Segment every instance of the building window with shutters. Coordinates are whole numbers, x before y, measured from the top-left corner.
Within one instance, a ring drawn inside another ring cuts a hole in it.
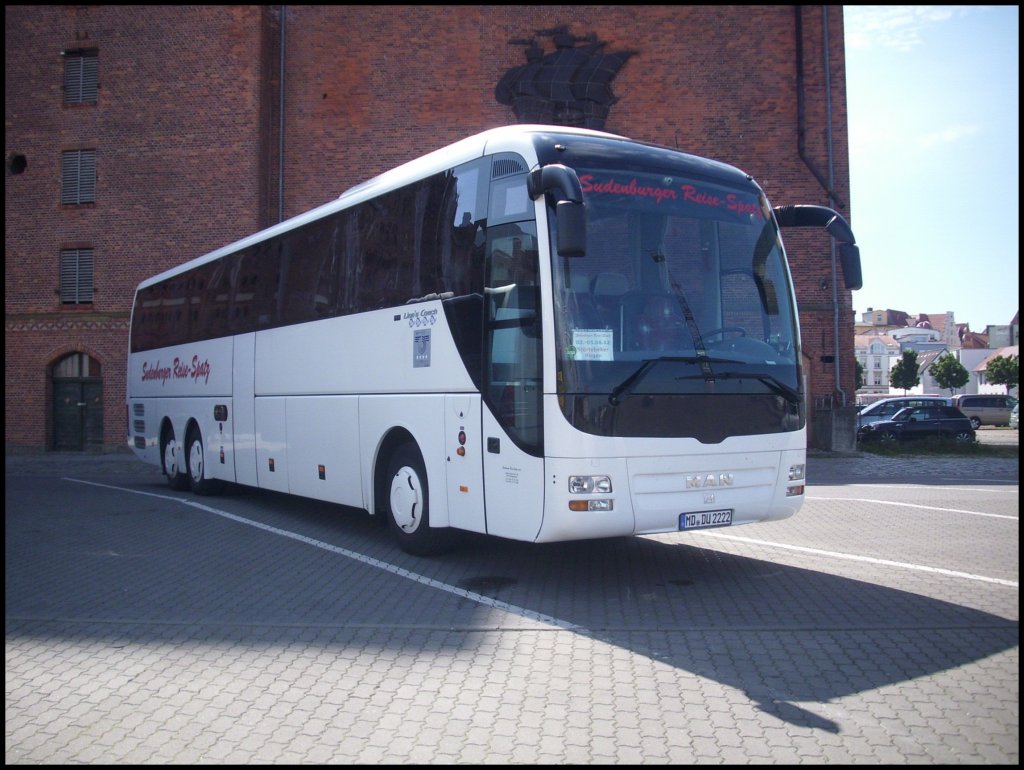
[[[59,291],[61,304],[68,305],[91,304],[93,300],[94,289],[93,284],[93,249],[89,248],[65,249],[60,252],[60,284]]]
[[[98,93],[98,51],[93,49],[63,51],[65,63],[64,70],[64,104],[96,104]]]
[[[95,202],[96,184],[96,163],[95,150],[75,150],[62,153],[61,180],[61,203],[65,205],[74,205]]]

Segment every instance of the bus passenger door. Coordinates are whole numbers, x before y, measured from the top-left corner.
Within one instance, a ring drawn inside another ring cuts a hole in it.
[[[485,279],[483,404],[481,414],[487,532],[494,535],[529,541],[535,540],[542,524],[544,504],[542,337],[540,290],[538,282],[538,257],[535,222],[520,222],[488,228],[488,248]]]

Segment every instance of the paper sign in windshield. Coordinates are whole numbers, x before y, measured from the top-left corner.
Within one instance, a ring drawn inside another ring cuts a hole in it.
[[[569,354],[576,360],[601,361],[613,361],[613,329],[574,329],[573,334],[572,349]]]

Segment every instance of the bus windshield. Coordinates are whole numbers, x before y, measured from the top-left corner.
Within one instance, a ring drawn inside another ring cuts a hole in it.
[[[587,251],[583,257],[553,256],[558,399],[566,418],[578,428],[592,434],[616,436],[691,436],[714,444],[730,436],[797,430],[804,425],[798,328],[786,258],[770,206],[757,185],[679,173],[634,161],[633,166],[576,166],[587,206]]]

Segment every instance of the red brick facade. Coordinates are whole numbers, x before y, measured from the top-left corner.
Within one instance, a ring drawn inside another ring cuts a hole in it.
[[[495,86],[509,68],[525,63],[524,45],[508,43],[565,24],[573,35],[594,34],[611,51],[636,51],[611,84],[617,98],[604,127],[609,131],[724,160],[754,175],[774,203],[830,203],[817,175],[827,181],[830,156],[835,205],[850,221],[842,8],[830,5],[826,24],[820,6],[321,6],[285,7],[283,98],[280,90],[281,8],[260,6],[8,6],[6,13],[5,182],[5,440],[8,450],[53,448],[52,365],[71,352],[86,352],[101,364],[105,446],[123,446],[126,434],[124,396],[128,315],[134,286],[141,279],[276,222],[325,202],[353,184],[418,155],[489,127],[517,122],[513,110],[495,99]],[[792,259],[813,403],[835,396],[836,339],[829,240],[824,234],[790,231],[785,239]],[[93,248],[95,296],[91,305],[61,305],[58,293],[60,250]],[[99,97],[96,105],[64,105],[62,50],[98,50]],[[96,203],[61,206],[61,154],[74,149],[94,149],[97,169]],[[854,390],[853,310],[839,278],[841,388],[851,403]],[[823,68],[824,35],[828,38],[830,69]]]

